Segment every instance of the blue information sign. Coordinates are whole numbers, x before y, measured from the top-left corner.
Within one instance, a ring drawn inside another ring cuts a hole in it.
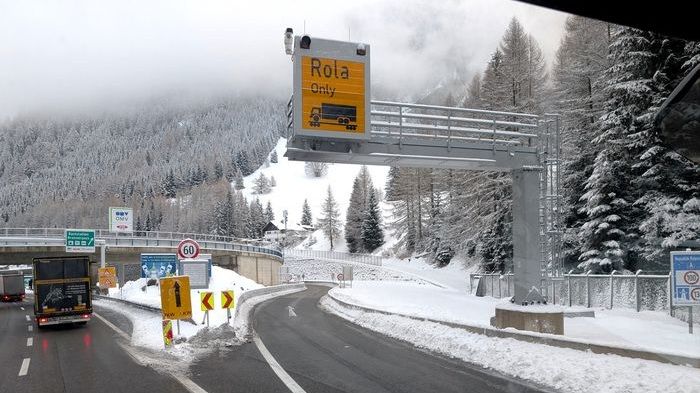
[[[672,286],[673,304],[678,306],[683,305],[689,306],[696,305],[700,305],[700,251],[687,251],[683,252],[671,252]]]
[[[176,254],[151,254],[145,253],[141,255],[141,278],[161,278],[176,275],[176,272],[178,261]]]

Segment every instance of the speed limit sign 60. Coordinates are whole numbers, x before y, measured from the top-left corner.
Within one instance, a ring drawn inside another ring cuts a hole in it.
[[[188,238],[181,241],[178,245],[178,250],[177,248],[178,256],[182,259],[191,259],[195,258],[199,255],[200,251],[200,247],[198,243],[194,240]]]

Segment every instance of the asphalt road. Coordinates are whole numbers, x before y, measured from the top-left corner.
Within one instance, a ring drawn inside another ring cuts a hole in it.
[[[84,326],[62,326],[37,329],[34,321],[32,304],[26,301],[22,303],[0,303],[0,392],[4,393],[39,392],[44,393],[63,392],[90,393],[102,391],[107,392],[149,393],[160,392],[185,392],[185,388],[171,377],[160,373],[151,368],[139,364],[128,355],[119,344],[120,337],[109,327],[99,319],[94,318]],[[116,317],[114,322],[123,330],[131,330],[127,319]],[[26,359],[30,359],[26,368],[26,375],[19,375],[23,370],[22,365],[27,363]]]
[[[267,301],[257,308],[255,314],[255,329],[265,346],[290,377],[306,392],[510,392],[538,392],[542,391],[528,383],[499,375],[479,367],[422,351],[406,343],[358,327],[338,317],[326,313],[318,308],[318,300],[328,291],[328,287],[308,285],[308,290]],[[274,373],[254,344],[245,344],[231,350],[218,352],[195,363],[191,368],[191,378],[210,393],[234,391],[259,392],[290,392]]]

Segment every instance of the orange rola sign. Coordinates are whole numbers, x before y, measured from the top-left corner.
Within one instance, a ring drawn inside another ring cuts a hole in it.
[[[316,129],[320,131],[335,131],[347,133],[365,134],[365,63],[311,56],[302,56],[301,73],[302,105],[302,127],[308,129]]]

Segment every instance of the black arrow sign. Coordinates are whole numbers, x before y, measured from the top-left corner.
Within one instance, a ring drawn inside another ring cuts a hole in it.
[[[176,281],[174,285],[175,293],[175,299],[176,307],[181,307],[180,289],[180,285],[178,281]]]

